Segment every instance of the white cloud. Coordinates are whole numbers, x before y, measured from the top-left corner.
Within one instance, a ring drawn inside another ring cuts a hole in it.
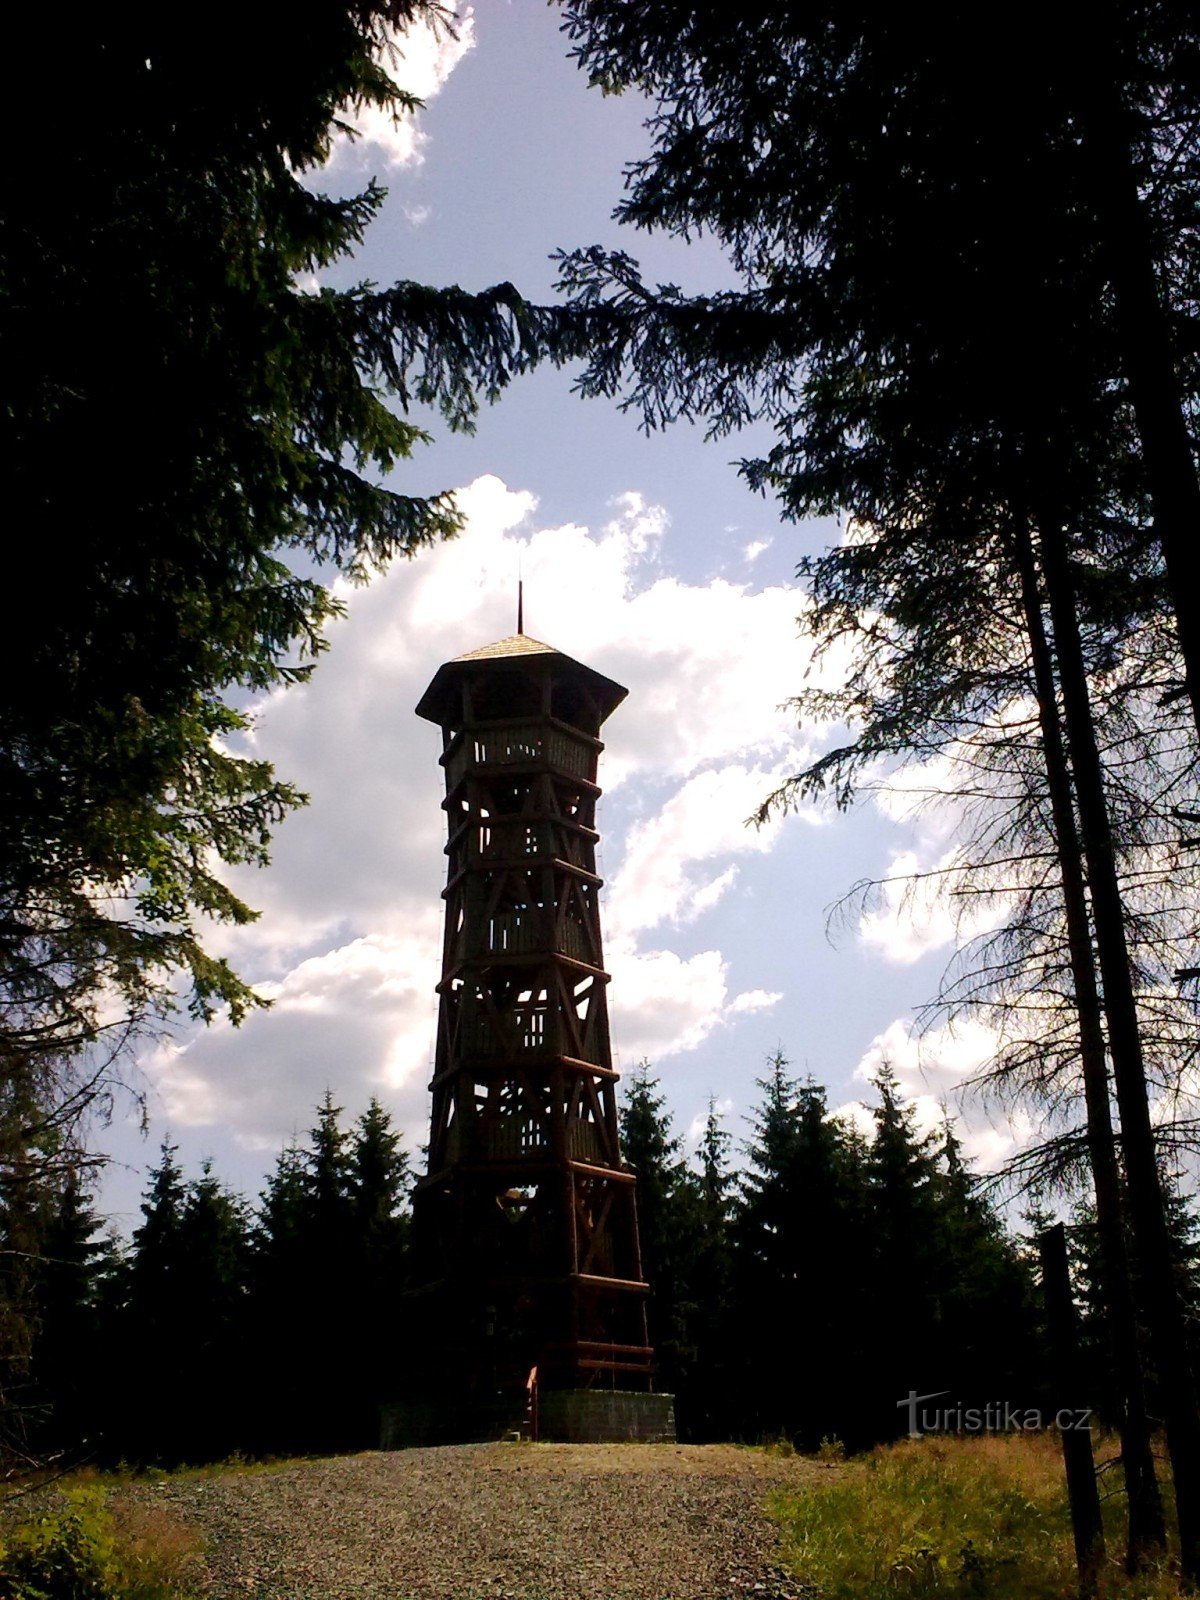
[[[839,1106],[830,1113],[831,1119],[847,1128],[856,1132],[864,1139],[872,1139],[874,1132],[874,1119],[868,1106],[863,1101],[850,1101]]]
[[[917,1127],[929,1133],[941,1125],[944,1107],[950,1112],[966,1156],[982,1171],[995,1171],[1034,1134],[1032,1122],[1024,1112],[1009,1113],[1001,1123],[993,1123],[976,1097],[963,1093],[972,1078],[994,1057],[1000,1041],[997,1032],[984,1021],[969,1019],[918,1032],[908,1019],[899,1018],[874,1038],[855,1070],[854,1078],[869,1083],[885,1062],[895,1071],[904,1098],[915,1107]],[[869,1106],[861,1102],[850,1102],[838,1108],[837,1113],[869,1137],[874,1128]]]
[[[421,923],[402,936],[370,935],[299,962],[282,980],[261,986],[274,1003],[269,1011],[256,1013],[237,1031],[223,1018],[188,1044],[162,1044],[145,1065],[158,1085],[168,1122],[176,1126],[225,1124],[249,1147],[274,1147],[293,1130],[307,1126],[313,1108],[328,1086],[356,1112],[368,1093],[383,1095],[410,1133],[423,1128],[426,1118],[427,1068],[434,1035],[432,996],[437,977],[438,926],[432,907]]]
[[[959,823],[961,811],[955,791],[963,785],[964,775],[952,752],[945,752],[922,762],[899,768],[885,775],[872,791],[875,805],[889,819],[896,822],[918,823],[927,841],[947,840]]]
[[[400,88],[426,102],[439,92],[457,65],[475,44],[474,15],[469,6],[459,17],[452,31],[426,20],[419,21],[402,34],[390,33],[387,46],[381,54],[381,64]],[[357,137],[341,134],[335,138],[330,164],[366,168],[381,160],[387,169],[420,164],[427,136],[421,128],[419,117],[408,113],[395,116],[375,106],[345,109],[341,118],[354,129]]]
[[[719,950],[706,950],[686,959],[665,948],[641,952],[628,945],[609,946],[606,958],[612,975],[610,1006],[614,1038],[625,1066],[644,1057],[656,1065],[671,1056],[695,1049],[719,1027],[729,1023],[736,1015],[775,1004],[782,996],[756,990],[730,997],[727,964]]]
[[[743,549],[743,558],[747,564],[753,564],[761,554],[771,547],[772,539],[750,541]]]
[[[736,882],[737,866],[727,865],[715,873],[703,864],[726,860],[732,853],[766,853],[774,846],[783,820],[778,816],[761,828],[747,825],[748,815],[795,765],[767,770],[736,763],[707,769],[686,780],[657,812],[631,826],[605,913],[614,936],[632,935],[664,923],[687,924],[713,906]]]
[[[326,1084],[351,1108],[378,1090],[415,1136],[424,1122],[445,867],[439,734],[414,715],[414,706],[440,662],[514,630],[517,572],[525,573],[526,630],[618,679],[631,693],[606,726],[601,782],[624,793],[618,812],[635,820],[604,838],[611,880],[604,907],[614,1041],[626,1064],[644,1054],[656,1061],[691,1050],[716,1031],[778,1002],[780,995],[731,985],[718,927],[720,910],[739,892],[739,864],[762,856],[794,822],[777,820],[761,831],[743,826],[747,814],[798,757],[791,720],[777,705],[802,679],[808,659],[794,620],[804,597],[792,588],[684,582],[663,569],[667,515],[634,492],[619,497],[603,528],[538,526],[536,496],[484,475],[458,492],[467,523],[463,535],[342,594],[349,615],[330,629],[331,648],[309,683],[269,695],[258,707],[251,746],[312,797],[311,806],[280,827],[269,872],[237,874],[237,887],[263,912],[259,922],[213,939],[276,1004],[235,1031],[224,1022],[159,1049],[148,1064],[173,1126],[223,1124],[246,1144],[269,1144],[306,1125]],[[706,926],[711,947],[685,954],[673,948],[677,928]]]
[[[906,1095],[914,1098],[928,1093],[936,1100],[951,1096],[995,1054],[998,1044],[997,1033],[984,1022],[972,1019],[918,1032],[907,1019],[897,1019],[885,1030],[874,1038],[855,1070],[855,1078],[868,1082],[886,1061],[893,1068]]]
[[[758,989],[741,992],[730,1004],[729,1011],[734,1014],[747,1013],[770,1008],[783,998],[782,993]]]
[[[881,954],[890,963],[908,965],[932,951],[954,944],[958,936],[956,921],[957,909],[946,891],[943,874],[957,863],[956,851],[938,859],[932,869],[923,869],[915,851],[907,850],[893,856],[878,892],[878,903],[862,913],[858,932],[863,943]]]

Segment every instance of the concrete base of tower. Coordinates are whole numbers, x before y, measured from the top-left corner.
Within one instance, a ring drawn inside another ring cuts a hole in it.
[[[676,1437],[673,1394],[593,1389],[544,1390],[539,1393],[536,1428],[538,1440],[563,1443],[672,1442]],[[381,1410],[380,1447],[385,1450],[501,1440],[517,1434],[528,1439],[532,1424],[524,1398],[503,1398],[487,1403],[446,1394],[385,1404]]]
[[[595,1389],[543,1390],[538,1397],[538,1436],[541,1440],[576,1443],[627,1442],[674,1442],[676,1435],[673,1394]]]

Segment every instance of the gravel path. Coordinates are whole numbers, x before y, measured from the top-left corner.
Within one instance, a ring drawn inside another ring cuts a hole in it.
[[[134,1500],[153,1504],[203,1533],[212,1599],[313,1600],[728,1600],[781,1600],[796,1593],[796,1585],[772,1566],[776,1539],[762,1506],[769,1490],[829,1471],[804,1460],[780,1459],[728,1446],[584,1446],[525,1444],[418,1449],[292,1464],[277,1470],[168,1480],[126,1490]]]

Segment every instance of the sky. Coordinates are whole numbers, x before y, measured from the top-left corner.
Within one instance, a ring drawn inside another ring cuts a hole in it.
[[[606,726],[600,811],[602,899],[616,1065],[650,1060],[681,1136],[692,1146],[712,1095],[740,1142],[774,1051],[827,1086],[830,1105],[862,1120],[871,1075],[886,1057],[927,1124],[989,1052],[990,1035],[977,1023],[915,1037],[912,1022],[954,951],[955,927],[944,905],[891,888],[870,912],[828,921],[829,911],[855,882],[935,864],[952,848],[952,816],[914,813],[904,794],[888,790],[843,814],[808,807],[755,829],[745,819],[780,781],[827,745],[835,729],[798,725],[783,703],[805,685],[843,670],[837,656],[813,663],[796,563],[842,536],[836,521],[782,525],[773,504],[747,491],[732,463],[763,443],[752,435],[713,443],[688,426],[645,437],[616,405],[577,398],[569,371],[519,379],[467,437],[431,423],[436,440],[389,480],[407,494],[455,488],[467,524],[460,537],[359,587],[339,589],[347,609],[311,682],[271,694],[256,705],[251,746],[312,797],[277,833],[271,868],[230,877],[262,917],[245,930],[214,929],[210,942],[274,1003],[241,1026],[180,1024],[142,1054],[138,1070],[149,1119],[124,1106],[99,1138],[112,1158],[100,1202],[119,1229],[134,1227],[146,1169],[168,1136],[191,1172],[208,1157],[226,1180],[252,1197],[282,1144],[308,1128],[326,1087],[352,1118],[377,1094],[416,1148],[425,1138],[445,865],[438,734],[413,708],[441,662],[513,632],[518,572],[525,582],[525,631],[625,684],[630,695]],[[628,234],[612,220],[625,165],[648,147],[645,102],[589,91],[544,0],[481,0],[462,14],[457,39],[410,35],[391,70],[427,104],[401,127],[371,118],[314,181],[346,194],[375,174],[390,193],[358,256],[327,282],[411,280],[479,289],[507,279],[535,301],[552,298],[554,249],[599,243],[629,250],[652,279],[708,289],[733,282],[717,247]],[[995,1166],[1021,1135],[967,1104],[960,1130],[981,1166]]]

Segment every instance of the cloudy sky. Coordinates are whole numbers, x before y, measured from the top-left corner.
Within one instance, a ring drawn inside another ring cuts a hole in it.
[[[275,1004],[241,1027],[181,1028],[142,1059],[150,1137],[120,1117],[107,1135],[114,1161],[103,1200],[121,1225],[133,1223],[145,1167],[168,1132],[190,1165],[209,1155],[227,1179],[253,1193],[282,1141],[306,1126],[326,1085],[352,1114],[378,1093],[416,1144],[424,1137],[444,875],[438,733],[412,710],[440,662],[514,631],[517,571],[525,575],[527,631],[617,678],[631,693],[607,726],[600,821],[605,923],[617,1065],[651,1060],[684,1136],[716,1094],[740,1139],[766,1057],[776,1048],[829,1086],[831,1105],[851,1105],[885,1054],[928,1115],[987,1052],[987,1034],[971,1027],[916,1043],[909,1024],[954,948],[945,908],[894,894],[829,940],[826,910],[856,880],[937,862],[948,848],[947,818],[913,816],[896,796],[842,816],[804,811],[756,831],[744,821],[763,796],[830,734],[797,726],[780,704],[803,684],[809,663],[796,561],[839,537],[836,524],[780,525],[770,504],[746,492],[731,464],[754,440],[705,444],[696,429],[643,438],[630,415],[571,395],[569,373],[522,380],[469,438],[439,437],[395,479],[409,493],[456,487],[468,523],[460,539],[344,594],[347,611],[313,680],[258,705],[254,746],[311,795],[311,805],[280,828],[272,868],[238,884],[263,917],[251,928],[213,938]],[[644,104],[588,91],[543,0],[479,0],[452,40],[413,36],[393,71],[428,102],[416,122],[365,121],[359,142],[342,142],[321,182],[344,193],[376,173],[390,195],[359,259],[335,281],[415,279],[474,288],[509,279],[531,298],[550,298],[555,247],[617,242],[642,259],[649,276],[700,288],[728,281],[718,251],[624,236],[610,219],[625,163],[645,148]],[[1005,1152],[1008,1134],[974,1119],[972,1146],[989,1165]]]

